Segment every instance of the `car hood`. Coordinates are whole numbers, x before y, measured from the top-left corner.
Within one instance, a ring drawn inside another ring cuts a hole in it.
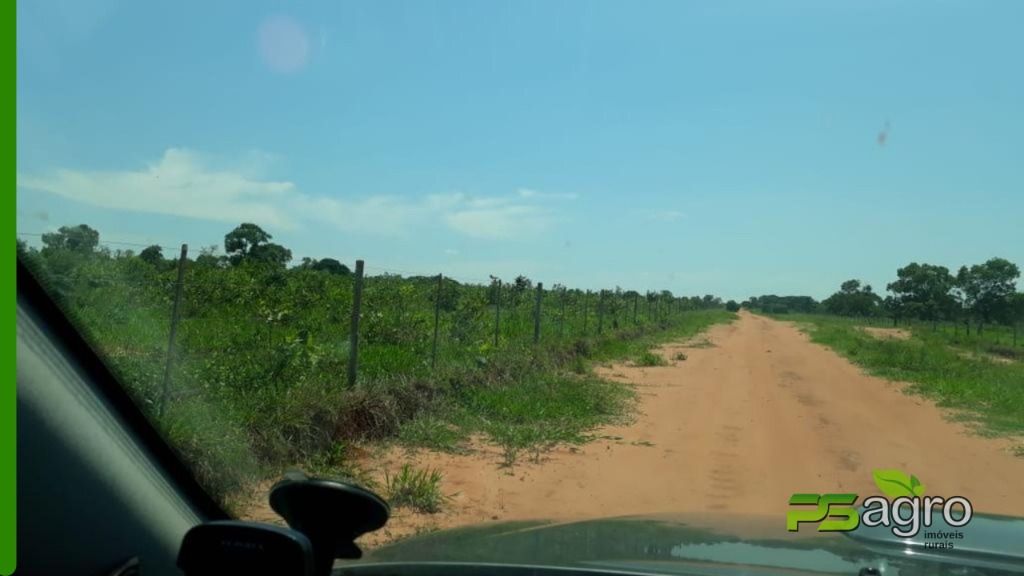
[[[924,545],[937,541],[922,534],[914,538],[897,538],[887,527],[869,528],[862,526],[850,533],[818,533],[812,525],[797,532],[786,531],[785,518],[712,514],[605,518],[570,522],[525,521],[495,523],[441,531],[404,540],[372,551],[359,563],[414,562],[483,563],[596,568],[636,572],[672,574],[751,574],[789,572],[856,574],[865,568],[873,568],[883,575],[944,574],[1024,574],[1024,519],[976,514],[968,525],[960,528],[945,526],[940,517],[933,530],[960,531],[962,538],[949,539],[954,548],[932,549]]]

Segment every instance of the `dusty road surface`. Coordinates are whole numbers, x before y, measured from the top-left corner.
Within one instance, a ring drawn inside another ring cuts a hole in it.
[[[394,450],[367,465],[394,471],[405,461],[444,472],[443,492],[453,495],[445,513],[420,515],[399,510],[387,529],[370,540],[387,540],[425,528],[442,528],[500,520],[527,519],[569,520],[634,514],[677,513],[785,514],[788,499],[793,492],[852,492],[864,496],[878,493],[872,479],[873,468],[896,468],[919,476],[930,495],[967,496],[978,510],[1024,516],[1024,458],[1012,455],[1010,440],[981,438],[953,421],[926,399],[901,393],[901,385],[870,377],[829,349],[812,343],[792,325],[741,312],[737,322],[713,328],[694,342],[669,344],[660,351],[669,360],[682,351],[688,358],[665,367],[643,368],[619,365],[599,370],[603,376],[634,385],[640,394],[639,413],[634,424],[598,431],[603,438],[577,448],[561,448],[543,455],[537,464],[523,455],[512,469],[502,467],[499,452],[482,445],[468,456]]]

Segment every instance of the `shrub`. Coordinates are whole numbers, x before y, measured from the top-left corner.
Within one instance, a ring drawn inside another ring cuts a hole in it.
[[[435,513],[440,511],[442,505],[448,498],[441,493],[440,483],[443,475],[437,470],[415,469],[410,464],[404,464],[397,475],[393,476],[385,473],[385,493],[390,504],[397,507],[406,506],[425,513]]]
[[[638,366],[652,367],[668,365],[668,362],[659,354],[649,351],[644,351],[638,358],[636,362]]]

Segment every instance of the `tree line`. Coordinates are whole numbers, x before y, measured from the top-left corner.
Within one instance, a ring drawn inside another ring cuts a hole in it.
[[[961,266],[954,274],[945,266],[913,262],[896,270],[896,280],[887,284],[886,289],[889,294],[884,297],[874,291],[873,287],[856,279],[844,281],[838,290],[820,303],[808,296],[785,296],[767,295],[750,298],[742,303],[743,307],[774,313],[826,313],[849,317],[887,317],[893,320],[894,325],[906,320],[916,320],[930,322],[963,322],[969,334],[972,324],[979,335],[986,325],[997,324],[1015,326],[1024,321],[1024,293],[1016,291],[1016,283],[1021,273],[1017,265],[1003,258],[996,257],[979,264]]]
[[[249,268],[263,276],[292,271],[313,271],[347,277],[353,273],[348,266],[333,258],[318,259],[303,257],[299,263],[289,267],[293,259],[292,251],[284,246],[273,242],[273,236],[254,223],[241,223],[224,236],[223,254],[218,254],[220,245],[203,246],[191,263],[202,268]],[[22,239],[17,241],[18,253],[29,257],[42,256],[46,262],[52,287],[59,291],[63,273],[69,272],[74,266],[76,258],[85,255],[95,255],[119,258],[138,259],[156,268],[169,268],[176,265],[177,259],[165,256],[163,247],[155,244],[144,248],[136,254],[133,250],[112,250],[100,245],[100,233],[85,223],[73,226],[62,226],[55,232],[42,234],[41,240],[43,247],[39,250],[31,249]],[[646,302],[665,302],[678,301],[683,309],[711,309],[724,307],[732,311],[739,310],[739,304],[734,301],[723,303],[722,299],[711,294],[678,298],[669,290],[641,292],[618,288],[608,291],[610,308],[623,307],[634,299]],[[515,305],[527,300],[534,287],[533,281],[524,275],[519,275],[511,282],[504,284],[493,275],[487,293],[487,303],[494,306],[500,294],[508,294]],[[445,277],[441,308],[447,311],[454,308],[455,289],[461,283]],[[430,283],[436,282],[436,276],[408,276],[407,281]],[[569,289],[557,284],[551,287],[554,292],[564,291],[573,294],[583,294],[581,289]]]

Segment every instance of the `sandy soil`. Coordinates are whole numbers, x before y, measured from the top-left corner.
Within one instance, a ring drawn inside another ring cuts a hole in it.
[[[512,468],[502,468],[498,450],[480,445],[468,456],[391,450],[366,463],[375,476],[409,462],[443,471],[445,492],[453,497],[445,512],[426,516],[398,510],[387,528],[364,542],[371,546],[419,531],[502,520],[529,519],[569,520],[634,514],[711,512],[784,515],[793,492],[877,494],[871,470],[894,467],[919,476],[929,494],[968,497],[977,510],[1024,516],[1024,458],[1012,455],[1013,440],[980,438],[925,399],[903,394],[900,385],[864,375],[859,369],[824,347],[812,343],[792,325],[741,312],[738,322],[713,328],[695,345],[677,342],[660,349],[672,366],[647,368],[617,365],[599,370],[606,377],[634,385],[640,394],[639,416],[633,424],[600,430],[601,439],[577,448],[561,448],[543,455],[537,464],[524,455]],[[263,520],[274,513],[256,508],[250,515]],[[686,353],[686,361],[673,360],[679,351]]]
[[[862,330],[875,337],[881,339],[887,339],[906,340],[911,337],[911,333],[907,330],[896,328],[863,327]]]

